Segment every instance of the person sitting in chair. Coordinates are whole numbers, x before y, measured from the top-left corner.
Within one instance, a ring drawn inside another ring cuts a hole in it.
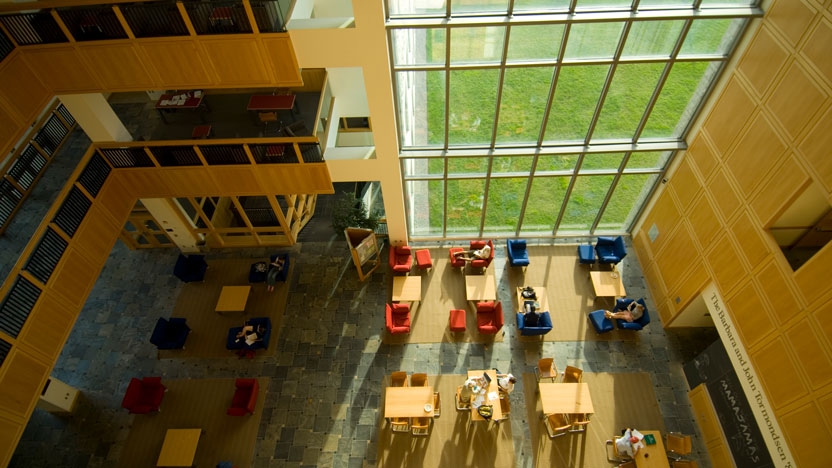
[[[245,340],[248,345],[250,345],[257,341],[262,340],[261,336],[265,333],[265,329],[262,325],[258,325],[256,331],[254,326],[246,323],[240,332],[236,333],[236,342],[240,342],[240,340]]]
[[[285,263],[285,259],[281,257],[274,260],[276,261],[270,263],[269,268],[267,275],[267,291],[272,292],[274,289],[277,279],[279,275],[283,269]]]
[[[626,310],[615,312],[609,311],[605,311],[605,317],[609,319],[621,319],[630,322],[640,319],[643,315],[644,311],[644,306],[633,300],[628,306]]]
[[[491,253],[491,246],[487,244],[480,249],[476,250],[471,250],[455,252],[454,255],[456,259],[461,259],[467,262],[480,259],[485,260],[489,258]]]

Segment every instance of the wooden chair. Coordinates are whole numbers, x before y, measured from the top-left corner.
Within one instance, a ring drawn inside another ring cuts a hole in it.
[[[410,432],[410,423],[409,418],[393,418],[391,421],[391,428],[392,432],[406,433]]]
[[[410,387],[421,387],[428,386],[427,374],[423,373],[413,373],[410,378]]]
[[[671,464],[671,468],[698,468],[697,462],[692,460],[685,460],[679,459],[681,460],[673,460]]]
[[[616,435],[612,439],[605,440],[605,447],[606,455],[608,462],[621,464],[631,460],[631,458],[625,454],[623,455],[619,453],[615,444]]]
[[[534,369],[537,380],[539,383],[543,378],[547,378],[554,382],[558,375],[557,369],[553,361],[553,358],[543,358],[538,361],[537,367]]]
[[[499,399],[501,407],[501,410],[504,417],[504,419],[509,417],[511,409],[510,401],[507,395],[502,395]]]
[[[568,432],[587,432],[587,427],[590,421],[590,414],[578,413],[573,414],[569,414],[569,419],[571,423],[571,427]]]
[[[567,434],[569,429],[571,426],[565,414],[555,413],[556,414],[547,415],[544,420],[550,439],[554,439]]]
[[[567,365],[565,369],[562,382],[567,383],[580,383],[582,378],[582,370],[578,368],[571,366]]]
[[[441,404],[440,393],[438,392],[434,392],[434,401],[433,405],[434,411],[434,418],[439,418],[441,414]]]
[[[619,464],[617,468],[636,468],[636,465],[634,461],[633,460],[629,460]]]
[[[691,436],[675,432],[666,433],[665,442],[666,449],[668,453],[668,457],[674,459],[678,459],[691,453],[692,447]]]
[[[266,112],[258,112],[258,116],[260,123],[267,124],[271,122],[277,122],[278,120],[276,112],[272,111]]]
[[[408,386],[407,377],[407,373],[403,371],[400,371],[391,373],[391,382],[390,387],[404,387]]]
[[[457,411],[468,411],[470,408],[470,402],[461,402],[461,396],[462,386],[458,386],[456,392],[456,399],[455,397]]]
[[[426,436],[430,434],[430,424],[433,418],[421,417],[417,417],[419,418],[414,418],[411,427],[411,431],[412,435],[417,436]]]

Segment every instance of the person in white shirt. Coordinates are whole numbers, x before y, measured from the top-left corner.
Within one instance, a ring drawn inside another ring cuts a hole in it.
[[[497,380],[499,389],[506,394],[510,394],[513,390],[515,384],[517,380],[512,374],[499,375]]]
[[[605,317],[609,319],[621,319],[630,322],[640,319],[643,315],[644,311],[644,306],[635,301],[632,301],[625,310],[616,312],[605,311]]]
[[[456,258],[464,260],[469,262],[474,260],[481,259],[489,259],[491,252],[491,246],[487,244],[480,249],[476,250],[461,251],[454,254]]]
[[[619,454],[624,455],[628,455],[629,457],[633,457],[641,447],[640,440],[634,433],[633,429],[627,428],[622,437],[615,439],[616,448]]]

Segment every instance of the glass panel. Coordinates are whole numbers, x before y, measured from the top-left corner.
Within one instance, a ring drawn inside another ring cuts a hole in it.
[[[682,46],[679,56],[701,54],[710,54],[725,55],[733,44],[736,37],[743,28],[745,19],[698,19],[693,22]]]
[[[641,0],[639,3],[639,10],[645,9],[649,9],[658,7],[662,7],[684,6],[688,7],[692,5],[693,0]]]
[[[680,138],[698,108],[718,70],[722,63],[716,62],[676,62],[673,66],[642,133],[642,137],[657,137]]]
[[[405,177],[416,177],[428,175],[444,175],[444,158],[405,158],[403,161],[404,173]]]
[[[656,174],[637,174],[635,175],[622,175],[598,225],[596,232],[602,231],[619,232],[629,230],[639,208],[645,201],[658,177]]]
[[[558,231],[560,233],[567,231],[571,233],[588,233],[598,213],[614,177],[610,176],[581,176],[577,177]]]
[[[602,153],[600,154],[585,154],[581,167],[580,172],[595,170],[618,170],[619,167],[623,159],[624,153]]]
[[[432,0],[427,2],[421,1],[415,2],[411,0],[388,0],[389,16],[410,16],[444,14],[446,10],[445,0]]]
[[[499,70],[455,70],[451,72],[450,88],[449,145],[472,144],[490,144],[496,109],[497,84],[499,77]]]
[[[532,160],[532,156],[510,156],[508,157],[494,157],[492,164],[492,174],[522,174],[527,177],[531,170]]]
[[[516,231],[528,181],[527,177],[521,178],[492,178],[489,187],[488,203],[486,207],[486,212],[484,232],[497,235],[513,235]]]
[[[589,9],[629,9],[629,8],[633,0],[577,0],[576,10]],[[619,8],[612,8],[617,7]]]
[[[627,169],[639,169],[643,168],[658,169],[663,169],[669,158],[672,152],[668,151],[662,152],[637,152],[631,154],[627,164]]]
[[[532,60],[553,60],[557,58],[562,40],[564,25],[544,25],[513,26],[510,31],[509,47],[507,54],[507,63]]]
[[[585,23],[573,24],[570,30],[565,52],[565,59],[608,58],[612,58],[616,50],[624,24],[623,22],[606,22],[604,23]]]
[[[144,235],[139,235],[135,240],[138,245],[149,245],[150,243],[145,237]]]
[[[443,145],[444,141],[445,101],[445,71],[422,72],[418,71],[396,72],[398,98],[399,120],[399,128],[403,147]]]
[[[621,64],[617,68],[591,140],[610,139],[625,139],[632,140],[636,129],[643,115],[649,100],[654,92],[660,75],[665,65],[664,63],[652,63],[648,64]]]
[[[522,225],[522,232],[527,234],[532,233],[552,233],[569,183],[569,177],[534,177]]]
[[[734,6],[755,5],[757,2],[757,0],[702,0],[701,4],[701,8],[708,8],[716,6]]]
[[[168,245],[172,244],[172,243],[165,234],[156,234],[154,236],[158,244],[163,245]]]
[[[413,236],[441,236],[443,227],[444,197],[444,183],[441,179],[433,181],[407,181],[405,186],[407,193],[406,199],[408,203],[409,218],[412,224],[411,228]]]
[[[124,230],[128,232],[137,232],[137,229],[131,220],[126,221],[126,222],[124,226]]]
[[[484,179],[477,179],[473,180],[448,180],[447,235],[468,234],[479,236],[479,228],[481,221],[484,197],[485,183]]]
[[[451,64],[468,63],[499,63],[502,56],[505,33],[505,27],[499,26],[490,26],[486,27],[451,28]]]
[[[465,175],[476,174],[484,176],[487,174],[489,161],[487,157],[472,157],[470,158],[465,157],[461,158],[448,158],[448,172],[452,175]]]
[[[578,159],[578,155],[543,155],[539,156],[536,168],[536,173],[539,174],[549,171],[574,171]]]
[[[515,0],[514,7],[514,13],[521,13],[525,11],[543,11],[564,10],[568,10],[570,2],[569,0]]]
[[[507,11],[508,0],[478,0],[474,1],[468,0],[452,0],[451,5],[451,11],[452,15],[458,14],[475,13],[482,13],[486,12],[491,13],[500,13],[505,14]]]
[[[436,64],[445,65],[445,42],[446,28],[435,28],[423,29],[395,29],[391,30],[394,66]]]
[[[554,69],[554,67],[536,67],[532,68],[521,68],[507,69],[505,73],[497,133],[497,143],[516,142],[534,143],[538,140],[543,119]]]
[[[681,20],[676,20],[672,21],[639,21],[633,23],[627,38],[627,41],[622,52],[622,57],[645,56],[651,56],[670,57],[685,21]]]
[[[567,141],[584,141],[598,100],[606,78],[609,67],[605,65],[598,66],[570,66],[561,68],[545,134],[545,140],[550,141],[562,140]]]

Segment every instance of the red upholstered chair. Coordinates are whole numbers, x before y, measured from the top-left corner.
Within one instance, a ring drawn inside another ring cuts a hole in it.
[[[390,334],[403,334],[410,333],[410,309],[408,304],[386,304],[386,308],[385,312],[386,316],[386,328]]]
[[[389,249],[389,264],[394,273],[407,273],[411,270],[412,261],[411,248],[408,246],[393,246],[391,245]]]
[[[463,309],[451,309],[449,317],[449,327],[450,331],[455,332],[466,332],[466,311]]]
[[[236,390],[232,399],[231,407],[227,410],[227,414],[233,416],[243,416],[247,414],[253,414],[254,412],[259,391],[259,385],[257,379],[236,379],[235,384]]]
[[[495,334],[499,332],[504,324],[503,311],[501,302],[486,301],[488,302],[477,302],[477,325],[478,331],[482,334]]]
[[[457,268],[464,268],[466,264],[465,260],[456,257],[455,254],[458,252],[464,252],[465,249],[458,247],[453,247],[449,249],[450,266]]]
[[[122,401],[122,407],[128,410],[130,414],[146,414],[152,412],[158,412],[166,389],[161,383],[161,377],[146,377],[141,380],[137,378],[132,378]]]
[[[490,253],[488,258],[484,259],[476,259],[471,262],[471,266],[474,268],[487,268],[493,260],[494,256],[494,246],[492,240],[486,241],[470,241],[470,250],[477,250],[481,249],[486,245],[490,245]]]

